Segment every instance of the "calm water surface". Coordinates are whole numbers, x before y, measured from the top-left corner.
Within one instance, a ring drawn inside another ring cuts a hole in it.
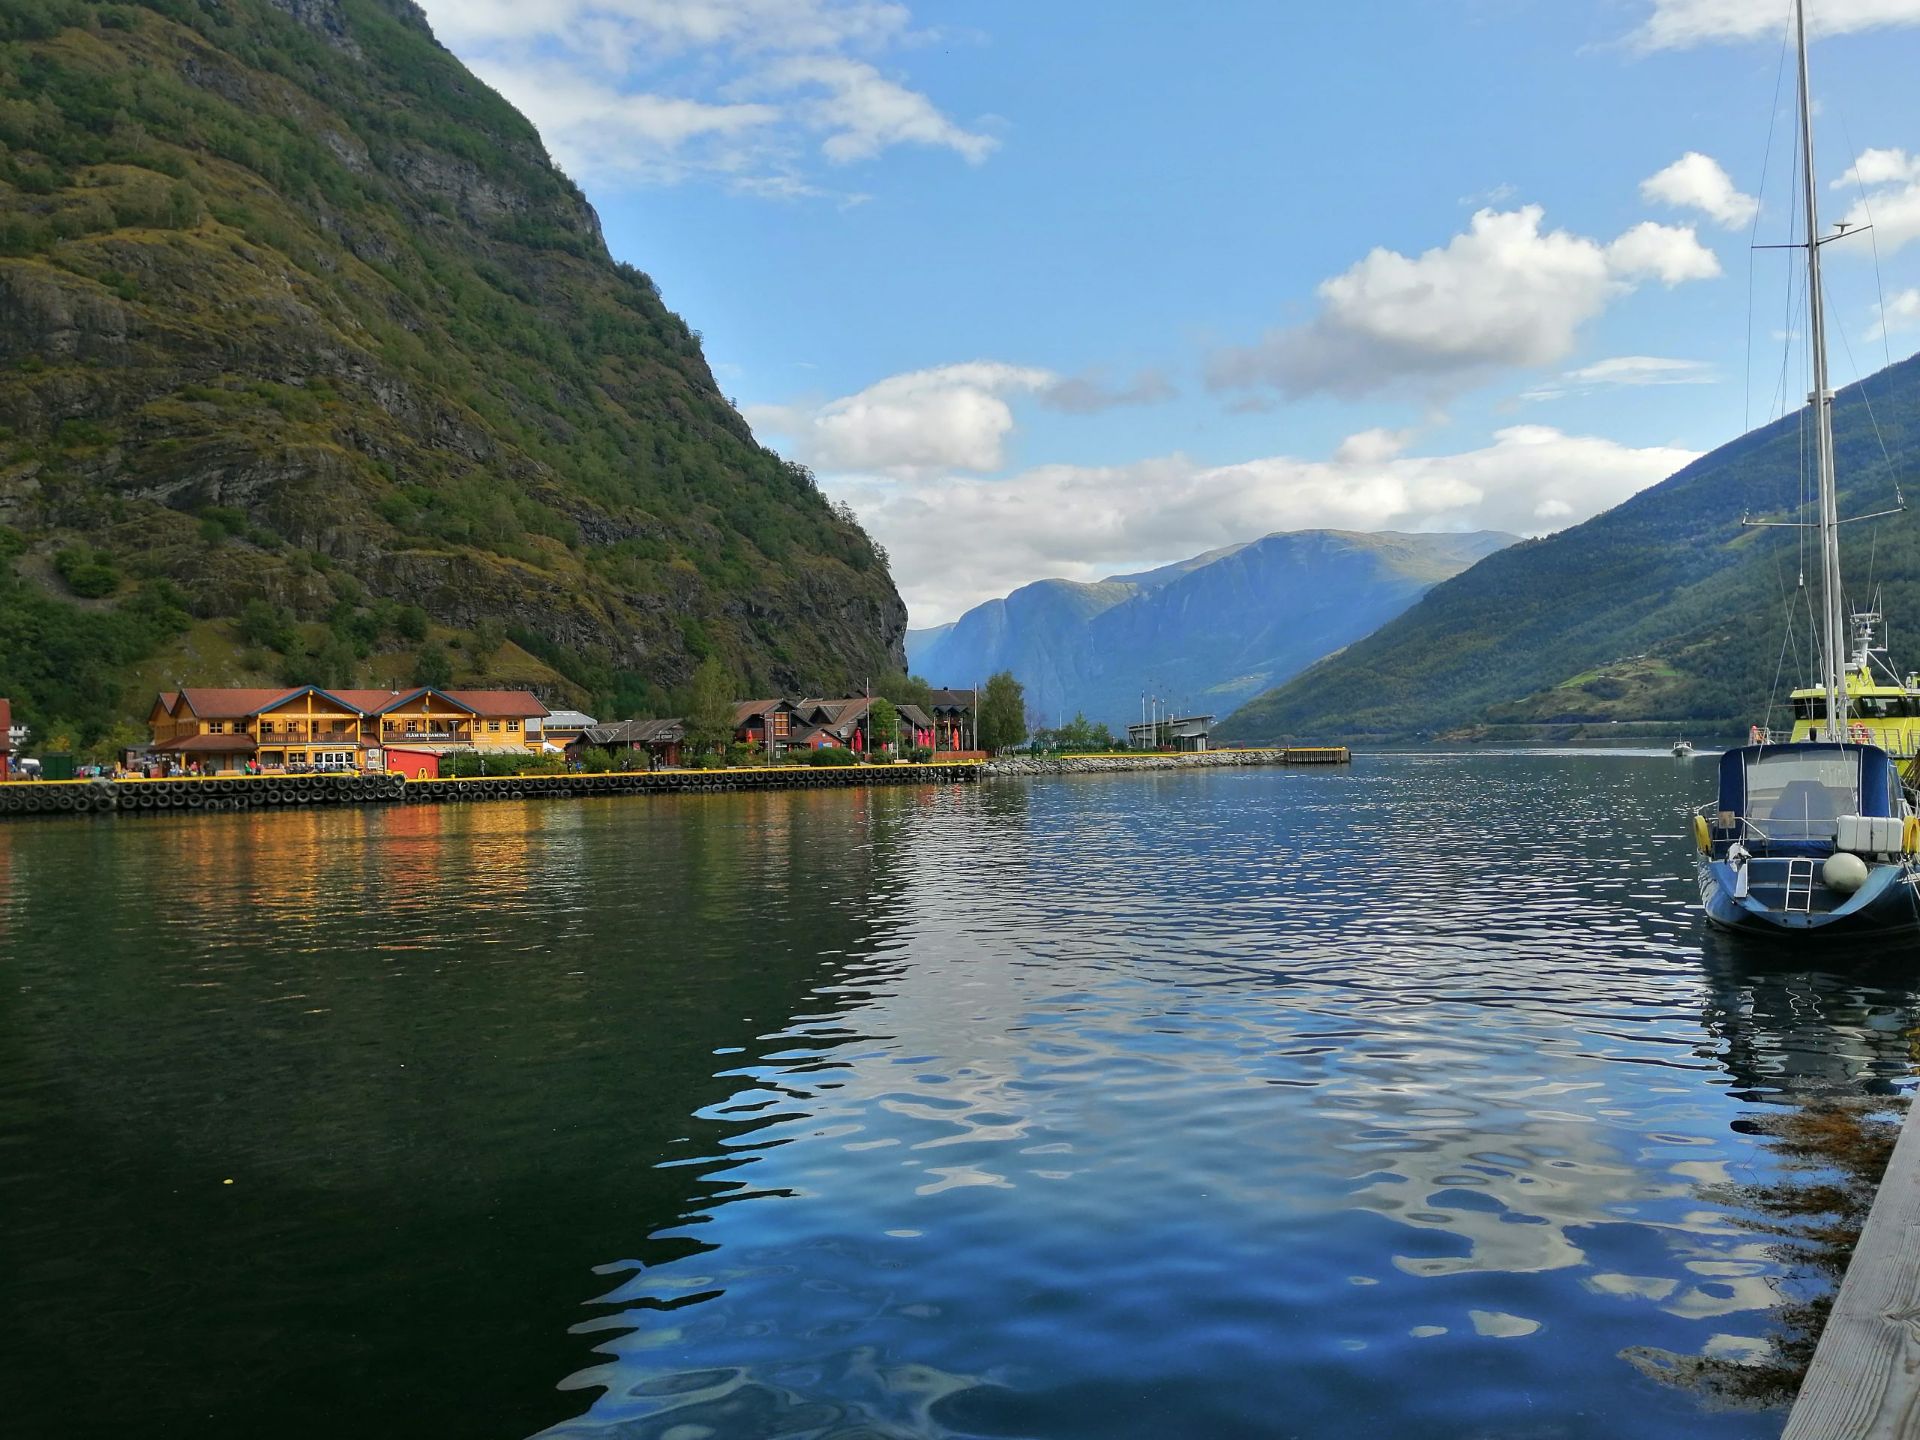
[[[1661,756],[1366,756],[1350,770],[1113,776],[950,789],[19,823],[0,828],[0,1403],[9,1436],[385,1436],[688,1440],[782,1437],[1775,1437],[1780,1413],[1712,1411],[1621,1358],[1632,1347],[1733,1358],[1760,1351],[1780,1305],[1808,1291],[1727,1192],[1779,1171],[1752,1120],[1817,1093],[1864,1093],[1904,1082],[1917,992],[1882,979],[1782,972],[1700,930],[1677,807],[1709,780]]]

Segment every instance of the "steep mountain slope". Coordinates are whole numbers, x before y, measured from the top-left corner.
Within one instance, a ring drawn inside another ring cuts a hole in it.
[[[1030,708],[1049,722],[1078,712],[1116,726],[1138,717],[1143,690],[1181,708],[1223,713],[1243,699],[1391,619],[1431,586],[1513,540],[1501,534],[1441,535],[1308,531],[1275,534],[1148,572],[1087,584],[1048,579],[977,607],[943,632],[924,632],[912,655],[915,670],[942,684],[970,684],[995,670],[1010,669],[1025,687]]]
[[[829,689],[901,663],[905,615],[879,552],[848,514],[828,506],[805,471],[762,449],[714,383],[698,341],[643,273],[609,258],[592,208],[548,159],[532,127],[437,44],[411,0],[145,0],[141,3],[0,0],[0,526],[0,577],[15,624],[0,621],[0,693],[25,690],[30,714],[96,727],[122,700],[106,672],[57,696],[18,617],[65,635],[91,629],[165,668],[188,612],[226,623],[254,599],[279,609],[285,656],[232,634],[227,678],[265,669],[343,684],[410,661],[422,627],[394,623],[405,606],[425,609],[427,639],[464,647],[455,664],[470,674],[522,670],[580,699],[628,708],[683,680],[702,656],[720,655],[753,691]]]
[[[1804,603],[1791,640],[1784,625],[1800,568],[1803,531],[1742,527],[1742,516],[1780,517],[1797,504],[1804,456],[1803,411],[1737,439],[1601,516],[1559,534],[1514,546],[1440,585],[1382,629],[1244,707],[1220,727],[1226,738],[1403,738],[1488,719],[1540,719],[1596,711],[1601,718],[1623,718],[1614,702],[1637,686],[1659,718],[1742,728],[1761,716],[1783,658],[1788,686],[1810,666]],[[1834,408],[1843,516],[1887,509],[1897,480],[1911,482],[1920,463],[1920,359],[1908,359],[1838,393]],[[1855,601],[1879,590],[1898,651],[1920,622],[1920,518],[1909,512],[1843,530],[1843,561]]]

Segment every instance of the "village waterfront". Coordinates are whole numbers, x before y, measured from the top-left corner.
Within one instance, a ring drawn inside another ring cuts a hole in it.
[[[1789,1170],[1772,1123],[1823,1101],[1890,1101],[1905,1082],[1919,992],[1882,975],[1787,971],[1705,934],[1692,914],[1680,812],[1704,777],[1646,754],[1359,756],[1351,769],[1230,768],[835,791],[218,814],[0,827],[0,1217],[17,1260],[0,1271],[1,1411],[21,1435],[865,1436],[1768,1437],[1784,1417],[1685,1382],[1690,1363],[1751,1364],[1827,1281],[1769,1231],[1750,1197]]]

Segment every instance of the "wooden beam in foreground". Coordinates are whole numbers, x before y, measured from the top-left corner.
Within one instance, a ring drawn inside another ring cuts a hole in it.
[[[1920,1440],[1920,1103],[1912,1103],[1786,1428],[1783,1440]]]

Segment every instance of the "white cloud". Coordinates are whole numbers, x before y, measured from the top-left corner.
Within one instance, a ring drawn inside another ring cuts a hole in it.
[[[1223,466],[1202,466],[1178,454],[1112,467],[1044,466],[1003,479],[948,475],[909,481],[868,474],[823,476],[822,487],[850,503],[893,556],[893,570],[918,625],[943,624],[972,605],[1043,576],[1088,579],[1152,566],[1282,529],[1316,528],[1440,530],[1488,527],[1537,535],[1611,507],[1697,458],[1693,452],[1666,448],[1635,449],[1538,425],[1499,430],[1485,448],[1451,456],[1408,456],[1405,436],[1375,430],[1349,438],[1329,461],[1276,456]]]
[[[1547,400],[1609,388],[1708,384],[1717,382],[1718,376],[1712,366],[1705,362],[1672,358],[1643,356],[1614,357],[1566,372],[1552,381],[1524,392],[1521,398],[1529,400]]]
[[[1410,381],[1438,390],[1455,389],[1495,368],[1552,364],[1572,352],[1580,327],[1647,278],[1671,285],[1720,274],[1719,262],[1690,228],[1641,223],[1608,245],[1562,230],[1543,233],[1539,205],[1508,212],[1483,209],[1475,214],[1466,233],[1413,259],[1382,247],[1318,288],[1321,312],[1304,325],[1271,332],[1254,346],[1225,350],[1212,358],[1208,379],[1214,389],[1274,389],[1293,396],[1322,391],[1355,395]]]
[[[1616,275],[1625,280],[1656,278],[1670,288],[1689,281],[1717,278],[1722,272],[1717,256],[1699,242],[1693,227],[1671,227],[1644,221],[1615,239],[1606,249],[1608,264]]]
[[[437,32],[478,74],[533,119],[559,163],[575,175],[666,183],[703,175],[742,193],[780,199],[832,196],[854,204],[867,197],[842,193],[811,178],[822,162],[836,168],[874,159],[896,145],[938,146],[978,165],[998,146],[997,138],[959,125],[901,77],[884,75],[869,59],[917,41],[907,6],[892,0],[425,0]]]
[[[806,463],[821,470],[864,470],[902,478],[947,470],[994,471],[1004,464],[1003,445],[1015,422],[1006,395],[1042,392],[1059,381],[1049,370],[983,361],[943,366],[889,377],[856,394],[818,406],[749,406],[744,414],[759,432],[788,439],[784,448]]]
[[[1839,178],[1831,182],[1830,188],[1872,187],[1893,183],[1920,183],[1920,156],[1910,156],[1901,148],[1869,148],[1861,153],[1854,164]]]
[[[1788,19],[1786,7],[1753,0],[1653,0],[1653,11],[1634,38],[1644,50],[1679,48],[1717,41],[1746,41],[1779,37]],[[1809,30],[1818,35],[1837,35],[1893,26],[1920,24],[1920,0],[1824,0],[1809,9]]]
[[[1663,203],[1674,207],[1699,210],[1724,228],[1737,229],[1751,223],[1759,208],[1758,200],[1739,191],[1727,173],[1717,161],[1702,153],[1690,151],[1671,165],[1645,180],[1640,187],[1641,197],[1649,203]]]
[[[1063,377],[1050,370],[995,361],[976,361],[929,368],[888,377],[857,393],[825,403],[748,406],[744,413],[755,429],[803,462],[820,470],[865,470],[898,477],[922,476],[954,469],[986,474],[1004,465],[1004,442],[1016,424],[1010,398],[1028,396],[1042,406],[1069,414],[1090,414],[1122,406],[1158,403],[1176,393],[1159,371],[1144,371],[1125,386],[1109,387],[1099,375]]]
[[[673,181],[693,169],[726,169],[752,136],[778,123],[782,113],[773,105],[744,103],[718,104],[645,93],[626,93],[586,77],[554,60],[519,67],[481,60],[470,67],[534,122],[555,161],[572,174],[616,174],[648,180]]]
[[[795,112],[806,127],[825,136],[821,152],[837,165],[873,158],[892,145],[916,144],[950,149],[974,165],[983,162],[999,142],[990,136],[965,130],[940,113],[928,98],[888,79],[869,63],[836,56],[806,56],[786,59],[771,67],[756,84],[775,94],[801,92]]]
[[[1920,328],[1920,287],[1901,292],[1886,300],[1883,306],[1873,307],[1875,322],[1867,337],[1870,341],[1892,333]]]
[[[1891,253],[1920,237],[1920,154],[1910,156],[1902,149],[1869,149],[1862,152],[1852,167],[1833,183],[1833,189],[1850,188],[1859,194],[1843,219],[1849,226],[1874,225],[1874,243],[1881,253]]]
[[[854,47],[877,49],[907,38],[912,23],[909,9],[894,0],[421,0],[438,35],[452,47],[553,37],[579,50],[596,46],[625,65],[639,65],[644,58],[677,56],[692,51],[723,47],[744,52],[781,53]]]

